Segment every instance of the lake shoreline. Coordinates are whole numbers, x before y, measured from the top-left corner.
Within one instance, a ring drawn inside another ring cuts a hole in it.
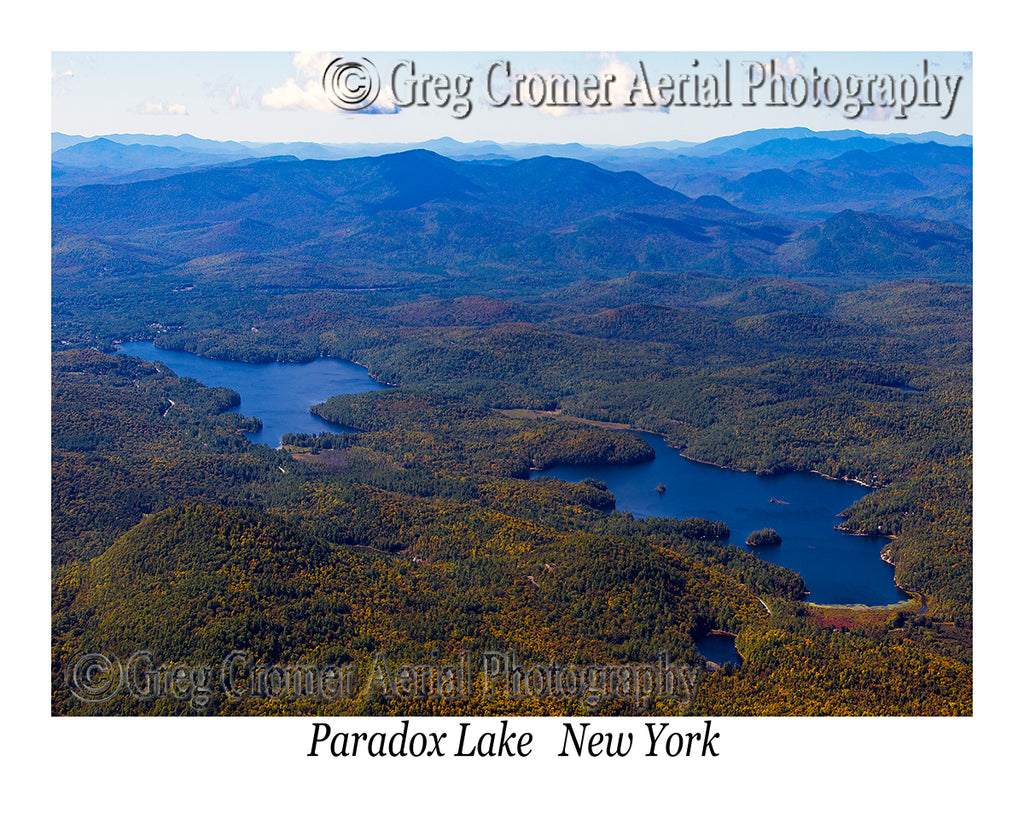
[[[694,515],[727,522],[734,542],[742,545],[744,533],[773,526],[793,548],[760,552],[755,555],[766,563],[787,568],[803,577],[808,587],[804,601],[823,605],[853,603],[861,606],[883,608],[904,603],[908,593],[894,582],[891,561],[880,561],[879,552],[841,543],[849,533],[872,538],[872,532],[850,532],[835,525],[835,509],[849,510],[872,488],[861,481],[829,477],[816,470],[791,470],[774,475],[723,466],[688,456],[658,432],[633,428],[628,431],[641,435],[655,447],[662,466],[636,473],[618,473],[615,466],[598,467],[588,471],[587,467],[554,468],[530,474],[548,474],[574,483],[585,477],[605,481],[616,496],[616,509],[635,515],[683,519]],[[730,495],[731,479],[693,471],[710,467],[723,475],[734,475],[743,482],[734,489],[743,497],[743,503],[726,503],[733,511],[717,507],[711,493],[720,489]],[[828,512],[826,528],[820,527],[821,512],[811,512],[816,507]],[[679,463],[693,466],[675,468],[669,454],[682,456]],[[818,489],[812,483],[823,478],[829,482]],[[655,490],[663,498],[676,495],[665,502],[656,499]],[[826,557],[817,557],[814,550],[825,550]],[[668,486],[668,496],[656,487]],[[799,517],[811,513],[817,518]]]
[[[122,341],[114,347],[117,354],[133,357],[170,370],[180,377],[193,379],[209,387],[225,387],[240,396],[240,403],[232,407],[236,412],[260,418],[260,430],[246,429],[243,434],[251,443],[281,449],[283,436],[288,433],[319,434],[323,432],[336,433],[344,429],[311,412],[312,407],[333,396],[386,390],[388,385],[373,378],[366,367],[346,359],[321,356],[305,362],[271,361],[260,363],[202,356],[188,351],[158,348],[153,341]]]
[[[491,407],[492,410],[510,417],[549,417],[578,422],[607,429],[654,435],[662,439],[668,447],[679,452],[680,456],[695,463],[742,473],[758,472],[754,469],[731,466],[685,454],[680,447],[670,443],[665,434],[636,427],[628,423],[614,422],[605,422],[578,416],[564,414],[560,408],[555,410],[532,410],[525,408],[500,409]],[[400,384],[379,380],[370,371],[367,365],[355,359],[347,359],[322,354],[308,358],[291,360],[271,359],[256,361],[244,361],[227,357],[219,358],[207,356],[185,349],[159,348],[154,339],[145,339],[113,342],[119,352],[121,345],[133,343],[152,343],[156,350],[187,354],[210,361],[255,365],[280,364],[308,364],[318,360],[331,360],[355,365],[363,369],[374,382],[387,388],[399,388]],[[877,490],[880,486],[846,476],[832,476],[818,470],[804,470],[787,468],[785,472],[805,472],[817,475],[828,480],[854,483],[870,490]]]
[[[319,360],[328,360],[357,365],[366,371],[368,376],[378,384],[390,388],[397,388],[402,385],[380,380],[371,373],[368,366],[354,359],[344,358],[322,354],[309,357],[292,359],[270,358],[250,361],[226,357],[207,356],[185,348],[162,348],[156,345],[155,338],[118,340],[111,343],[116,353],[121,353],[122,345],[131,344],[151,343],[155,350],[159,351],[186,354],[209,361],[258,366],[273,364],[292,365],[303,365],[312,363]]]
[[[715,636],[720,637],[732,637],[732,651],[739,657],[741,665],[746,662],[746,657],[740,652],[736,646],[736,641],[739,635],[735,633],[719,629],[712,629],[700,637],[694,638],[694,642],[696,650],[700,655],[700,650],[697,646],[700,641],[707,637]],[[720,668],[722,664],[716,662],[701,654],[707,664],[716,669]]]
[[[692,462],[735,472],[759,474],[757,469],[730,466],[686,454],[681,447],[670,442],[665,433],[636,427],[628,423],[600,421],[579,416],[565,414],[560,410],[532,410],[525,408],[502,409],[492,408],[496,412],[514,418],[559,418],[563,420],[578,422],[607,429],[652,435],[658,437],[671,449],[676,450],[681,457]],[[881,485],[868,483],[858,478],[829,475],[819,470],[786,468],[784,472],[776,472],[766,471],[766,476],[786,474],[790,472],[814,474],[832,481],[854,483],[872,491],[878,489]]]
[[[613,487],[620,510],[644,516],[685,518],[697,515],[711,519],[727,520],[737,539],[743,533],[772,526],[797,548],[776,555],[758,555],[767,563],[785,567],[805,577],[811,599],[860,601],[864,604],[888,605],[896,601],[892,574],[877,567],[878,552],[869,555],[853,545],[843,546],[832,522],[822,528],[823,513],[852,507],[869,488],[862,483],[830,478],[817,471],[788,470],[772,477],[691,457],[658,433],[630,427],[627,431],[642,436],[654,449],[655,460],[645,459],[637,463],[587,466],[567,465],[562,473],[557,465],[523,475],[548,474],[575,481],[607,469],[617,482]],[[118,345],[120,352],[147,360],[162,359],[170,369],[212,386],[225,386],[243,394],[239,411],[263,418],[263,431],[257,437],[247,432],[249,440],[279,448],[283,432],[316,433],[323,428],[335,431],[329,421],[309,412],[309,407],[334,395],[385,389],[357,362],[325,357],[304,364],[273,362],[262,364],[205,358],[192,353],[158,348],[151,342]],[[577,419],[555,411],[511,410],[502,414],[530,418],[560,416],[569,422]],[[831,483],[855,483],[857,487],[828,489],[818,480],[824,477]],[[767,501],[780,496],[799,505],[768,505]],[[679,462],[669,454],[680,454]]]
[[[532,410],[525,408],[512,408],[506,409],[490,408],[508,417],[548,417],[577,422],[608,429],[653,435],[662,439],[668,447],[677,451],[680,456],[692,462],[736,472],[757,474],[757,470],[726,465],[686,454],[681,447],[671,443],[664,433],[639,428],[627,423],[615,422],[605,422],[578,416],[563,414],[561,409],[551,410]],[[336,357],[322,354],[305,359],[271,359],[256,361],[245,361],[228,357],[221,358],[202,355],[188,349],[161,348],[156,345],[155,338],[113,342],[118,353],[123,344],[140,343],[152,343],[156,350],[186,354],[210,361],[259,366],[270,364],[308,364],[318,360],[331,360],[355,365],[363,369],[374,382],[388,388],[399,388],[400,384],[380,380],[371,373],[368,366],[357,360]],[[786,472],[804,472],[817,475],[828,480],[854,483],[871,490],[879,489],[878,485],[865,482],[857,478],[833,476],[817,470],[787,469]]]

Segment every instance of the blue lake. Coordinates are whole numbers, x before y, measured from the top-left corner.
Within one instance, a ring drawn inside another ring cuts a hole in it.
[[[780,546],[751,551],[765,560],[800,573],[810,592],[806,600],[814,603],[888,605],[908,598],[895,584],[893,567],[879,558],[886,539],[849,535],[833,530],[842,520],[836,516],[870,491],[853,482],[833,481],[812,473],[797,473],[761,478],[752,473],[732,471],[685,459],[655,434],[638,433],[654,447],[657,458],[646,463],[623,466],[553,467],[537,474],[576,482],[589,477],[605,482],[616,498],[616,508],[639,517],[655,516],[679,518],[700,517],[724,522],[730,527],[732,543],[743,544],[752,531],[771,526],[783,537]],[[665,492],[656,491],[659,484],[664,485]]]
[[[737,667],[742,664],[742,659],[735,648],[735,636],[728,634],[708,634],[696,640],[696,649],[705,659],[713,662],[720,666],[729,661]]]
[[[647,463],[625,466],[552,468],[540,474],[576,482],[588,477],[604,481],[615,494],[618,509],[640,516],[699,517],[723,521],[730,527],[733,542],[742,544],[750,532],[769,526],[779,531],[783,545],[755,551],[761,558],[801,573],[810,591],[808,600],[816,603],[884,605],[907,599],[894,583],[894,569],[879,558],[885,539],[845,535],[832,529],[840,520],[837,515],[869,491],[856,484],[831,480],[804,472],[764,478],[686,460],[656,435],[640,433],[655,449],[656,459]],[[202,358],[191,354],[158,349],[149,341],[121,344],[120,351],[148,361],[161,361],[180,376],[189,376],[208,386],[233,388],[241,397],[240,414],[261,418],[264,429],[248,436],[255,442],[277,447],[284,433],[338,432],[341,428],[310,414],[309,407],[337,394],[354,394],[385,388],[355,363],[323,358],[302,364],[288,363],[251,364]],[[655,491],[663,483],[665,492]]]
[[[254,416],[262,419],[263,427],[259,433],[246,433],[253,442],[278,447],[284,433],[302,433],[337,432],[342,428],[324,421],[308,412],[310,407],[334,395],[361,393],[385,388],[370,377],[366,369],[350,362],[333,359],[317,359],[307,363],[280,363],[252,364],[203,358],[187,353],[159,349],[151,342],[133,342],[120,345],[119,351],[147,361],[162,361],[179,376],[191,377],[210,387],[227,387],[239,393],[242,404],[235,410],[244,416]]]

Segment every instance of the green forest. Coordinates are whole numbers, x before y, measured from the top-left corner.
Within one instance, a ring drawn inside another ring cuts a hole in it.
[[[123,695],[97,705],[73,698],[63,677],[76,656],[98,649],[122,658],[142,644],[165,662],[214,665],[241,646],[259,663],[369,668],[383,650],[392,663],[427,664],[434,658],[479,657],[498,646],[513,650],[522,663],[646,664],[663,655],[689,667],[704,667],[693,640],[714,629],[736,633],[744,665],[704,673],[691,701],[654,700],[642,713],[970,713],[969,621],[947,621],[939,606],[957,603],[929,592],[929,615],[915,618],[916,598],[881,623],[852,617],[833,626],[834,611],[800,603],[807,588],[798,576],[729,544],[728,528],[709,520],[636,519],[614,511],[614,497],[598,481],[523,480],[531,464],[625,462],[651,457],[646,442],[632,434],[550,416],[516,419],[465,400],[402,389],[333,398],[315,412],[362,430],[358,433],[290,436],[281,450],[250,444],[240,433],[254,422],[233,412],[237,396],[175,377],[164,367],[95,351],[73,350],[54,353],[53,659],[54,713],[636,713],[635,704],[614,698],[591,706],[565,696],[528,700],[479,695],[468,699],[382,697],[378,692],[330,703],[300,697],[227,699],[219,692],[204,704]]]
[[[448,165],[438,166],[419,188],[395,175],[364,202],[344,199],[366,180],[329,162],[263,169],[265,188],[232,173],[86,188],[55,198],[53,250],[52,457],[52,712],[56,714],[527,714],[963,715],[972,713],[972,296],[969,230],[891,219],[883,227],[838,217],[811,228],[684,197],[572,166],[522,186],[539,185],[533,226],[504,240],[500,222],[528,196],[517,188],[501,200],[483,171],[454,189]],[[843,530],[890,536],[885,556],[912,600],[879,610],[810,605],[802,578],[743,549],[747,536],[713,520],[632,519],[601,481],[526,480],[534,467],[639,463],[655,455],[635,430],[657,432],[689,458],[766,475],[808,469],[875,489],[844,513]],[[527,664],[642,665],[664,658],[702,672],[687,701],[500,696],[475,683],[471,698],[389,697],[370,689],[330,703],[314,697],[141,698],[124,693],[94,704],[75,697],[67,678],[75,659],[94,651],[124,658],[144,647],[158,664],[217,667],[231,651],[244,651],[255,666],[345,666],[365,676],[379,659],[425,667],[502,648]],[[114,352],[128,340],[154,340],[158,348],[246,362],[306,361],[325,356],[356,361],[390,389],[327,399],[312,412],[355,432],[288,435],[276,450],[245,438],[261,421],[238,414],[238,394]],[[327,197],[352,220],[345,234],[318,235],[297,200],[274,231],[248,222],[239,202],[267,208],[274,190],[300,184],[302,197]],[[741,665],[707,666],[694,642],[713,630],[735,634]],[[269,243],[236,244],[241,229]]]

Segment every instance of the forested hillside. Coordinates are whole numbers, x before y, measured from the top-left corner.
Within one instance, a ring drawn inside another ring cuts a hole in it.
[[[419,664],[504,647],[535,663],[652,663],[666,651],[674,662],[703,667],[694,641],[714,629],[735,633],[744,664],[706,672],[688,708],[695,713],[963,714],[972,709],[972,236],[968,221],[971,149],[947,145],[793,144],[766,139],[716,154],[648,158],[628,172],[558,157],[458,161],[425,151],[341,160],[249,160],[120,184],[83,185],[54,193],[52,426],[53,704],[54,713],[188,713],[193,705],[121,697],[90,707],[70,695],[63,675],[79,654],[146,647],[168,662],[219,662],[229,650],[244,649],[259,663],[351,663],[365,670],[381,650]],[[527,479],[531,467],[639,462],[654,456],[648,444],[625,428],[657,432],[690,458],[767,474],[808,469],[875,487],[841,522],[846,530],[892,536],[886,555],[914,599],[894,609],[861,613],[805,605],[803,580],[741,548],[748,531],[730,533],[714,521],[635,520],[617,511],[606,485]],[[112,352],[117,342],[150,339],[163,348],[246,362],[307,361],[322,355],[355,360],[394,390],[328,399],[313,412],[359,432],[287,436],[281,450],[251,444],[242,433],[260,422],[237,414],[239,395]],[[564,713],[583,706],[563,699],[408,701],[354,697],[336,705],[337,713]],[[301,713],[334,709],[317,702],[213,699],[202,713]],[[608,699],[598,713],[637,713],[635,705]],[[650,714],[681,705],[661,701],[639,709]]]
[[[143,644],[157,661],[216,665],[233,651],[246,651],[258,664],[350,664],[365,674],[380,650],[397,663],[476,655],[500,646],[526,663],[646,664],[665,654],[681,666],[703,668],[693,640],[713,629],[731,630],[759,646],[765,627],[800,636],[800,652],[829,653],[830,663],[862,676],[854,691],[837,700],[828,675],[805,681],[799,695],[819,704],[810,712],[865,713],[885,702],[881,712],[962,713],[970,709],[969,667],[948,650],[896,627],[840,644],[800,602],[806,589],[797,576],[726,543],[729,530],[710,521],[635,520],[608,510],[614,500],[600,484],[512,478],[517,453],[571,463],[602,448],[608,460],[646,456],[640,438],[570,422],[514,420],[470,405],[393,391],[330,401],[331,413],[350,421],[375,419],[365,433],[298,437],[280,452],[242,442],[239,416],[222,413],[212,396],[200,395],[173,417],[161,413],[157,394],[184,396],[174,376],[125,357],[72,352],[55,356],[55,431],[76,423],[74,417],[106,415],[120,432],[73,450],[55,445],[56,463],[76,463],[91,478],[88,508],[123,512],[98,521],[64,498],[54,499],[54,710],[58,713],[404,713],[635,713],[634,705],[612,697],[592,707],[565,696],[519,700],[479,695],[468,699],[358,697],[327,703],[310,698],[232,700],[219,691],[200,708],[184,700],[140,701],[126,693],[92,706],[72,697],[61,676],[76,657],[95,649],[125,658]],[[770,713],[794,695],[789,682],[765,684],[725,707],[721,685],[711,674],[687,703],[662,699],[640,709],[647,714],[707,708],[733,713]],[[148,417],[153,446],[175,444],[169,463],[143,444],[133,453],[131,491],[121,485],[125,452],[144,437]],[[872,658],[897,652],[906,659],[893,675],[861,669],[860,646],[873,645]],[[956,687],[941,694],[901,673],[914,666],[938,668]],[[87,367],[104,386],[71,400],[69,387]],[[92,560],[74,534],[86,526],[109,545]],[[762,674],[755,651],[738,675]]]

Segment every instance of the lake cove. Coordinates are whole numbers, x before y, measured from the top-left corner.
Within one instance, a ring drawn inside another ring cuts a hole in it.
[[[769,527],[779,532],[782,545],[749,550],[767,561],[800,573],[809,589],[808,601],[823,604],[890,605],[910,598],[895,585],[894,567],[880,558],[886,538],[855,536],[834,530],[841,520],[837,515],[868,493],[867,487],[851,482],[830,480],[817,474],[796,472],[762,478],[753,473],[729,470],[685,459],[656,434],[638,433],[655,448],[656,459],[640,464],[604,466],[557,466],[535,474],[577,482],[589,477],[604,482],[616,497],[616,508],[639,517],[655,516],[677,518],[699,517],[726,522],[731,532],[730,541],[742,545],[752,532]]]
[[[188,353],[159,349],[151,342],[133,342],[120,345],[118,351],[144,360],[164,362],[177,376],[193,378],[210,387],[227,387],[239,393],[242,402],[236,411],[245,416],[255,416],[263,421],[261,432],[246,434],[253,442],[278,447],[284,433],[301,433],[338,432],[344,428],[325,421],[309,412],[310,407],[334,395],[359,393],[386,388],[371,378],[365,368],[348,361],[323,358],[304,363],[272,363],[254,364],[204,358]]]

